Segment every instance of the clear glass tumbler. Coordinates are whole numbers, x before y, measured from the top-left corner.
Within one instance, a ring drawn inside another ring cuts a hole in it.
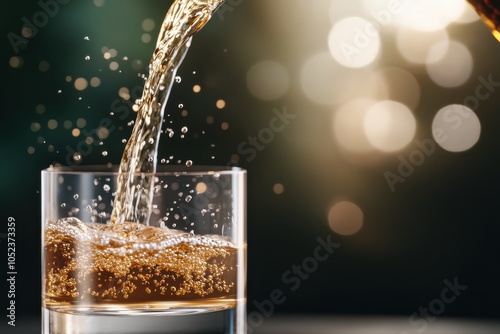
[[[151,216],[147,225],[134,222],[112,223],[111,219],[118,176],[116,168],[101,166],[74,167],[53,167],[42,171],[42,293],[43,320],[42,333],[58,334],[141,333],[201,333],[246,334],[246,171],[238,168],[214,167],[184,167],[160,166],[154,175],[142,174],[137,176],[151,179],[154,183]]]

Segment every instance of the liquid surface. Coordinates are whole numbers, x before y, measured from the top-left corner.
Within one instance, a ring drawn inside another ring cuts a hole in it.
[[[136,223],[109,224],[84,223],[74,218],[70,218],[47,223],[44,238],[45,273],[44,286],[44,305],[52,308],[63,307],[67,310],[73,306],[75,310],[90,308],[94,310],[115,305],[154,308],[174,308],[191,307],[221,309],[233,307],[236,302],[237,271],[238,249],[229,241],[219,236],[198,236],[161,227],[151,227]]]

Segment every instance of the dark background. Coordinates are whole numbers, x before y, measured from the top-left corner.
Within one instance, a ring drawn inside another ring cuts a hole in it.
[[[467,289],[454,303],[447,305],[444,315],[448,317],[499,319],[500,278],[499,259],[500,251],[499,187],[500,93],[494,92],[476,111],[482,126],[481,139],[472,149],[463,153],[450,153],[439,148],[393,193],[388,187],[382,173],[398,169],[398,155],[408,156],[416,147],[412,144],[398,152],[380,155],[370,163],[361,163],[345,155],[335,142],[332,133],[332,114],[336,106],[323,106],[308,100],[300,89],[301,56],[328,50],[326,39],[329,29],[319,11],[310,16],[305,0],[246,0],[217,16],[198,34],[179,72],[182,82],[174,86],[168,108],[177,127],[188,125],[191,129],[186,139],[163,140],[160,159],[172,155],[181,160],[191,159],[197,164],[227,165],[238,151],[238,145],[268,126],[274,109],[286,109],[298,117],[249,163],[242,155],[238,164],[248,170],[248,295],[250,312],[255,303],[268,299],[272,289],[285,291],[286,302],[276,307],[278,313],[393,315],[407,317],[440,296],[445,279],[467,285]],[[143,84],[137,73],[144,73],[155,43],[141,42],[143,20],[151,17],[157,24],[150,34],[155,42],[159,26],[171,1],[153,0],[106,0],[100,8],[91,0],[67,2],[29,41],[25,49],[15,53],[7,37],[10,32],[21,35],[22,17],[30,18],[41,9],[35,0],[3,3],[1,13],[2,48],[0,56],[2,116],[0,136],[1,168],[1,233],[6,233],[8,216],[16,219],[17,310],[19,323],[29,315],[39,315],[40,309],[40,171],[55,163],[66,164],[67,146],[74,147],[83,139],[70,135],[79,118],[86,119],[85,131],[95,129],[103,118],[110,118],[116,128],[104,142],[83,159],[82,164],[118,163],[131,128],[126,124],[135,117],[132,111],[125,120],[109,114],[115,100],[122,107],[128,105],[117,94],[121,87],[133,88]],[[435,112],[446,104],[461,103],[477,86],[477,77],[491,75],[500,81],[500,46],[480,21],[464,25],[451,25],[449,35],[468,47],[474,58],[473,74],[463,86],[448,89],[435,85],[421,67],[406,63],[394,50],[394,35],[384,34],[385,49],[375,66],[399,66],[413,73],[421,87],[420,103],[414,112],[418,123],[418,138],[432,138],[430,125]],[[258,100],[248,92],[246,78],[248,68],[266,58],[281,62],[289,71],[290,87],[285,95],[272,101]],[[282,279],[283,273],[313,254],[318,239],[329,237],[342,246],[294,291]],[[338,199],[347,199],[357,204],[364,212],[364,228],[354,236],[344,237],[336,234],[329,228],[327,215],[331,205]],[[110,70],[100,50],[104,46],[117,49],[121,73]],[[79,92],[72,87],[75,77],[101,78],[101,86]],[[6,242],[2,238],[0,263],[2,283],[7,271]],[[23,65],[16,69],[8,64],[12,56],[21,57]],[[6,284],[1,283],[2,308],[6,307]],[[57,129],[49,130],[46,123],[53,118],[58,121]],[[279,195],[272,191],[277,182],[286,189]],[[225,100],[226,108],[219,110],[214,104],[219,99]],[[184,118],[177,107],[180,103],[190,112]],[[40,71],[41,60],[50,63],[49,71]],[[201,94],[192,93],[194,83],[202,87]],[[35,133],[31,128],[34,121],[42,125]],[[308,40],[324,40],[322,48]],[[142,68],[133,67],[134,60],[142,60]],[[72,121],[72,129],[64,129],[63,122]],[[46,107],[42,114],[36,111],[39,104]],[[223,122],[229,123],[229,130],[220,129]],[[208,115],[214,118],[213,125],[206,122]],[[306,37],[304,31],[318,33]],[[66,83],[66,75],[74,79]]]

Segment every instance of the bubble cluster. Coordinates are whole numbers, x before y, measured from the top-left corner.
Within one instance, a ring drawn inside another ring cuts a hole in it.
[[[64,303],[81,306],[86,303],[96,306],[120,302],[177,302],[210,303],[216,299],[231,306],[235,302],[236,286],[237,248],[221,237],[207,237],[172,231],[161,227],[149,227],[134,223],[111,225],[84,223],[72,217],[64,220],[48,222],[45,228],[44,246],[46,263],[44,293],[44,306],[52,306]]]

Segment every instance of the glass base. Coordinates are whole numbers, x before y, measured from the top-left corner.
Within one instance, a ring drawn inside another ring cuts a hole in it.
[[[175,313],[178,315],[147,315],[134,313],[128,314],[105,315],[99,314],[75,314],[58,312],[42,307],[42,334],[157,334],[246,334],[246,308],[244,304],[231,309],[206,313],[189,314]]]

